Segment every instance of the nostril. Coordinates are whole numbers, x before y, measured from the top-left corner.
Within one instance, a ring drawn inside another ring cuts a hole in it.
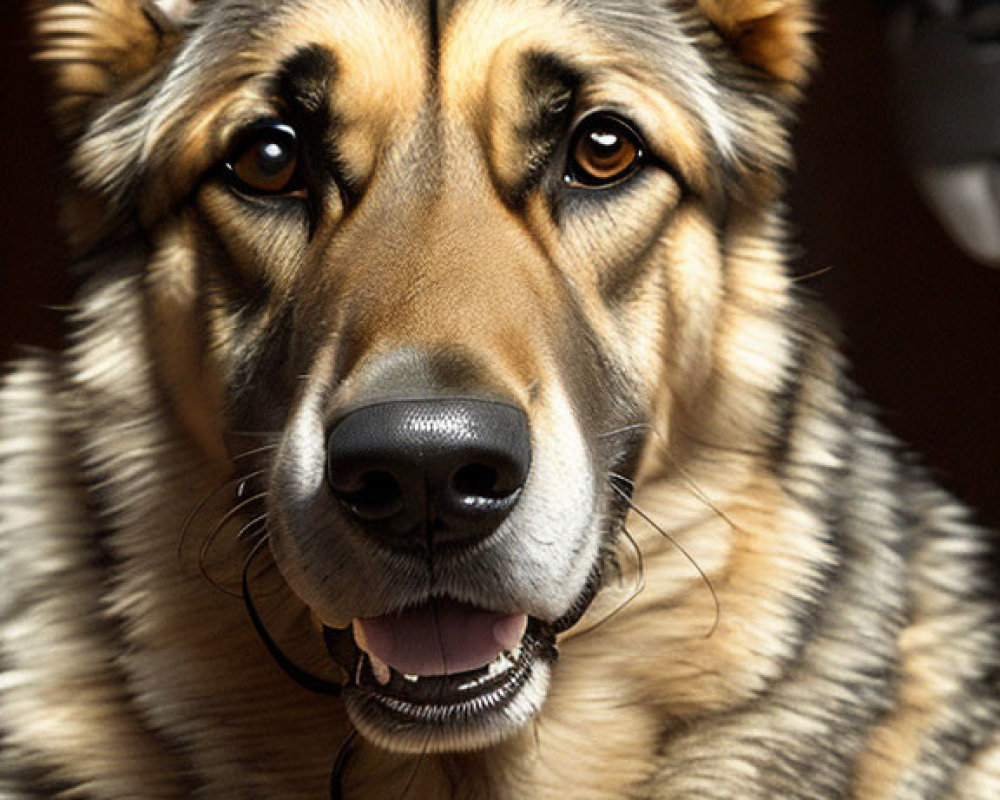
[[[456,496],[468,501],[485,500],[499,500],[507,498],[516,493],[521,487],[521,481],[509,475],[506,480],[499,469],[485,464],[469,464],[458,469],[451,478],[451,487]]]
[[[335,481],[331,481],[336,495],[344,505],[363,521],[383,521],[394,517],[403,510],[405,503],[403,490],[398,480],[388,471],[371,471],[363,474],[354,480],[350,486],[337,486]]]
[[[497,484],[499,476],[496,469],[485,465],[477,464],[472,464],[463,467],[456,471],[452,478],[452,490],[461,497],[494,499],[505,496],[508,492],[499,489]]]

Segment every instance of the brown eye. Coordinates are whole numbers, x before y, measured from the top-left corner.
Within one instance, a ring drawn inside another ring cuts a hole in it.
[[[569,182],[589,187],[602,187],[621,181],[633,174],[641,164],[644,153],[641,139],[629,125],[616,117],[605,114],[594,114],[581,121],[573,135],[569,165],[566,178]]]
[[[259,196],[283,196],[304,194],[304,187],[299,166],[299,150],[295,132],[290,126],[281,123],[271,122],[257,125],[245,132],[239,139],[225,165],[225,171],[231,185],[242,193]]]

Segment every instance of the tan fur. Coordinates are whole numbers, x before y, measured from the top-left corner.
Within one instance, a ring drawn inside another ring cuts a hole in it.
[[[812,4],[806,0],[696,0],[698,7],[712,20],[740,58],[792,87],[801,86],[814,62],[814,55],[807,42],[807,35],[814,29],[814,12]]]
[[[36,0],[35,28],[40,47],[36,57],[51,75],[56,102],[53,107],[65,135],[75,134],[83,123],[87,107],[121,89],[128,83],[140,77],[177,43],[178,33],[163,15],[150,2],[145,5],[129,0],[104,0],[58,4]]]
[[[47,0],[37,5],[41,57],[51,67],[75,188],[72,241],[93,255],[72,321],[72,347],[18,364],[0,392],[0,516],[1,796],[22,800],[42,796],[315,800],[327,793],[335,755],[351,728],[361,729],[341,776],[346,798],[742,800],[994,800],[1000,779],[995,676],[1000,629],[982,574],[986,537],[901,454],[848,383],[829,323],[797,290],[787,263],[779,192],[790,155],[785,124],[811,67],[812,4],[795,0],[700,0],[648,5],[482,0],[418,4],[390,0],[161,2],[149,16],[131,0]],[[320,629],[398,610],[424,578],[422,566],[367,545],[329,493],[325,463],[330,421],[348,410],[421,394],[499,398],[525,411],[533,433],[531,474],[511,524],[466,553],[459,568],[439,554],[443,592],[469,603],[514,605],[550,622],[566,612],[594,563],[602,565],[601,588],[583,618],[561,633],[544,701],[518,729],[433,735],[414,745],[403,729],[350,717],[345,697],[317,697],[291,682],[259,644],[240,598],[243,567],[275,640],[304,668],[329,680],[351,679],[325,653]],[[307,197],[251,197],[219,175],[246,126],[276,117],[296,127],[309,177]],[[561,163],[582,114],[609,109],[638,128],[652,157],[635,176],[601,190],[583,188]],[[304,73],[307,110],[282,86],[292,62]],[[523,185],[535,160],[544,177]]]

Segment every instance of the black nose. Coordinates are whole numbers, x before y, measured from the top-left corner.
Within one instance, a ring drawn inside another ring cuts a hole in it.
[[[531,457],[530,434],[526,413],[513,405],[489,400],[457,398],[439,398],[422,400],[385,402],[365,406],[348,414],[335,425],[328,440],[328,479],[335,495],[364,529],[397,547],[474,543],[490,535],[514,508],[527,478]]]

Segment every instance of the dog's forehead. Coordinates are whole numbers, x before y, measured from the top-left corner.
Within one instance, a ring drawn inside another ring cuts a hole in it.
[[[494,63],[498,54],[517,49],[552,53],[581,63],[628,69],[640,64],[648,80],[656,82],[698,67],[696,54],[684,33],[679,14],[667,3],[630,0],[612,3],[583,0],[574,3],[554,2],[550,0],[455,0],[438,10],[441,35],[442,79],[462,80],[480,75]]]
[[[342,72],[339,90],[346,93],[343,83],[354,77],[359,95],[348,100],[356,110],[359,101],[382,108],[401,108],[417,97],[441,98],[444,110],[496,98],[486,91],[490,78],[515,78],[523,73],[521,55],[531,53],[555,56],[583,70],[640,72],[646,82],[690,98],[709,93],[698,88],[710,78],[703,59],[684,32],[679,16],[667,3],[648,0],[625,0],[613,4],[584,0],[570,4],[541,0],[368,0],[301,0],[273,3],[270,10],[247,32],[275,58],[306,45],[329,49]]]

